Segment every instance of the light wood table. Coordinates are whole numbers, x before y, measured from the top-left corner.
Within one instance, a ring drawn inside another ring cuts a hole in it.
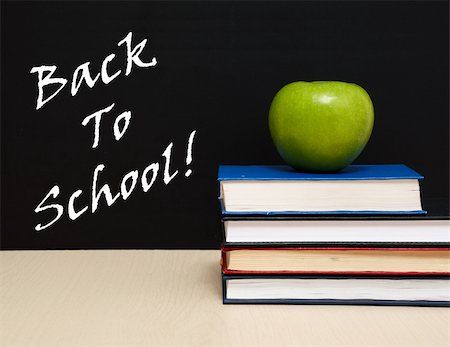
[[[228,346],[409,346],[450,346],[450,310],[446,308],[335,306],[243,305],[223,305],[221,299],[221,287],[218,250],[101,250],[91,251],[79,250],[75,251],[0,251],[0,346]]]

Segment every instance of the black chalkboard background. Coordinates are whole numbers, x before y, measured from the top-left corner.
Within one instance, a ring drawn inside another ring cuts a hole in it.
[[[296,80],[342,80],[360,84],[368,91],[374,102],[376,120],[372,139],[356,163],[403,163],[424,174],[423,193],[424,198],[449,198],[449,5],[447,1],[357,2],[270,2],[144,2],[36,2],[1,2],[1,248],[7,249],[109,248],[218,248],[220,239],[216,176],[218,164],[273,164],[282,163],[271,142],[267,126],[268,109],[273,96],[283,85]],[[54,209],[35,214],[35,208],[56,183],[61,189],[59,197],[46,203],[61,203],[66,210],[69,196],[78,189],[84,190],[76,204],[78,210],[89,203],[94,168],[102,162],[106,167],[99,175],[99,184],[108,183],[115,195],[124,175],[132,170],[142,170],[153,162],[165,163],[161,154],[171,141],[173,145],[171,170],[179,170],[179,174],[167,185],[163,183],[161,169],[154,186],[144,194],[139,183],[126,201],[120,199],[109,208],[102,199],[96,212],[88,211],[73,222],[65,213],[55,224],[40,232],[33,230],[38,223],[48,223],[55,215]],[[154,68],[134,68],[129,76],[122,75],[106,86],[99,81],[91,90],[84,84],[76,96],[71,97],[69,84],[52,100],[36,112],[37,76],[29,72],[33,66],[57,65],[55,76],[69,79],[77,66],[89,60],[94,74],[98,72],[105,56],[116,53],[110,70],[125,69],[125,46],[116,46],[129,32],[133,32],[133,46],[148,37],[148,42],[141,56],[144,61],[156,56],[158,63]],[[80,124],[86,116],[115,102],[115,108],[102,119],[100,145],[92,150],[93,132],[92,122],[85,127]],[[112,128],[115,116],[126,110],[133,112],[130,126],[120,141],[114,141]],[[186,165],[187,138],[193,129],[197,131],[194,141],[192,164]],[[189,168],[194,172],[187,178],[183,175]]]

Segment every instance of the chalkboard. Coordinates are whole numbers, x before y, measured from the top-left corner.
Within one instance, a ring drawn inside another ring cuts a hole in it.
[[[353,82],[364,87],[372,97],[375,110],[375,128],[368,145],[355,163],[404,163],[424,175],[423,198],[449,198],[449,5],[447,1],[356,2],[268,1],[145,1],[129,2],[39,1],[33,2],[1,1],[1,248],[6,249],[139,248],[218,248],[220,241],[217,170],[219,164],[283,164],[271,141],[267,123],[268,109],[275,92],[291,81],[334,80]],[[91,194],[94,186],[98,196]]]

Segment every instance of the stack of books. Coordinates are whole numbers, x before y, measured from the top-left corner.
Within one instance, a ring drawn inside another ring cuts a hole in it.
[[[298,172],[287,166],[219,166],[219,183],[223,233],[222,260],[223,303],[357,304],[431,306],[450,306],[450,233],[448,212],[443,215],[425,212],[422,208],[420,181],[423,177],[404,165],[352,165],[339,172],[330,174]]]

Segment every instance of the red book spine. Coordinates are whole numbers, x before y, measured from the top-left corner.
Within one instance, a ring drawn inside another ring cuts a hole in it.
[[[450,276],[450,272],[420,272],[410,271],[406,272],[392,271],[260,271],[238,270],[230,270],[227,266],[227,253],[234,250],[251,250],[255,251],[262,250],[286,250],[299,251],[303,250],[308,251],[342,251],[350,251],[361,250],[370,252],[371,251],[391,251],[395,252],[408,251],[419,251],[423,252],[434,251],[450,251],[450,248],[373,248],[351,247],[347,248],[327,247],[290,247],[286,248],[280,247],[254,248],[232,247],[221,247],[222,260],[221,258],[222,273],[230,275],[234,274],[237,275],[245,274],[266,275],[288,274],[303,275],[348,275],[359,276],[359,275],[380,276]]]

